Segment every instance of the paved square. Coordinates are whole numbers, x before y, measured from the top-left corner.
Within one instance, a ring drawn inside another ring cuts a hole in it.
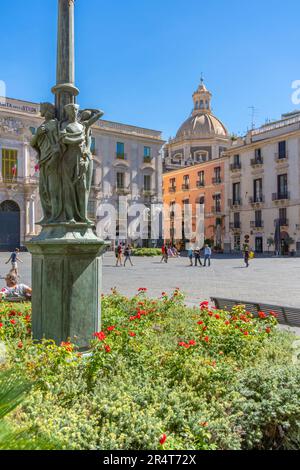
[[[111,288],[115,287],[122,293],[129,296],[134,295],[139,287],[148,287],[150,297],[160,296],[163,291],[169,293],[177,287],[186,293],[188,304],[198,305],[200,301],[208,299],[212,296],[262,302],[295,307],[300,307],[300,258],[259,258],[252,261],[248,270],[244,266],[243,259],[238,257],[217,257],[213,259],[211,268],[189,267],[188,258],[170,259],[168,264],[160,264],[160,258],[132,258],[135,266],[115,267],[115,256],[111,253],[106,253],[103,260],[103,291],[108,294]],[[20,253],[24,263],[20,265],[21,279],[24,283],[31,284],[31,261],[29,253]],[[9,254],[0,253],[0,270],[1,276],[5,275],[9,268],[3,263],[9,258]],[[0,286],[4,285],[3,279]]]

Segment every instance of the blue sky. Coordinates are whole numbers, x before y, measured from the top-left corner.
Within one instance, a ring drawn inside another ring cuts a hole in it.
[[[198,85],[202,71],[207,87],[213,92],[213,110],[231,132],[244,133],[251,124],[251,106],[256,106],[255,120],[257,125],[264,123],[267,118],[278,119],[282,113],[294,110],[296,106],[291,101],[291,82],[300,78],[300,0],[253,0],[249,1],[227,0],[202,1],[196,0],[76,0],[76,83],[81,91],[79,102],[84,107],[101,107],[105,112],[105,119],[162,130],[165,138],[175,134],[179,126],[188,116],[192,108],[191,95]],[[0,0],[1,34],[0,79],[6,82],[8,96],[37,102],[51,99],[50,87],[55,83],[56,37],[56,0]]]

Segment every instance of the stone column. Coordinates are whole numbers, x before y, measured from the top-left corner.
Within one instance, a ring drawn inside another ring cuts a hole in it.
[[[34,235],[35,233],[35,200],[34,196],[32,196],[30,202],[30,234]]]
[[[30,200],[31,199],[27,198],[25,204],[25,234],[27,237],[30,233],[31,232],[30,227]]]
[[[75,103],[75,97],[78,95],[79,91],[75,86],[75,64],[74,41],[74,4],[75,0],[58,0],[58,27],[57,50],[57,65],[56,86],[51,90],[56,96],[56,102],[57,116],[59,120],[62,120],[64,116],[64,106],[71,103]]]

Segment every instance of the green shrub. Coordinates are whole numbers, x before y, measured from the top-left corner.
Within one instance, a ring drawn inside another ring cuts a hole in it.
[[[153,248],[137,248],[139,249],[134,249],[132,250],[132,254],[133,256],[146,257],[153,257],[161,255],[161,249]]]
[[[36,344],[30,338],[29,312],[11,317],[11,305],[0,304],[1,337],[8,351],[7,367],[11,368],[15,375],[25,375],[35,385],[26,400],[12,417],[14,428],[28,427],[35,430],[37,436],[58,441],[63,449],[90,449],[123,450],[162,449],[160,442],[162,434],[168,436],[163,448],[172,450],[247,449],[294,449],[300,446],[300,366],[292,363],[294,335],[277,330],[277,322],[272,312],[261,313],[259,318],[255,318],[240,305],[229,312],[210,309],[208,303],[202,303],[200,309],[185,307],[183,294],[177,289],[170,297],[163,293],[159,300],[147,299],[146,289],[141,289],[137,295],[129,299],[114,291],[112,295],[103,297],[103,327],[91,342],[92,355],[83,357],[76,352],[76,347],[67,342],[57,347],[51,340]],[[10,324],[10,318],[17,318],[17,324]]]

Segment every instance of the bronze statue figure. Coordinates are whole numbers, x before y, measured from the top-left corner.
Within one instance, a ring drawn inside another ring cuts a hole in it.
[[[43,124],[38,128],[36,134],[31,141],[31,146],[37,151],[40,169],[39,190],[41,203],[44,215],[43,219],[38,223],[43,224],[54,222],[61,214],[62,209],[61,186],[61,181],[59,169],[61,151],[59,143],[59,123],[56,118],[55,107],[50,103],[41,103],[40,111],[45,120]]]

